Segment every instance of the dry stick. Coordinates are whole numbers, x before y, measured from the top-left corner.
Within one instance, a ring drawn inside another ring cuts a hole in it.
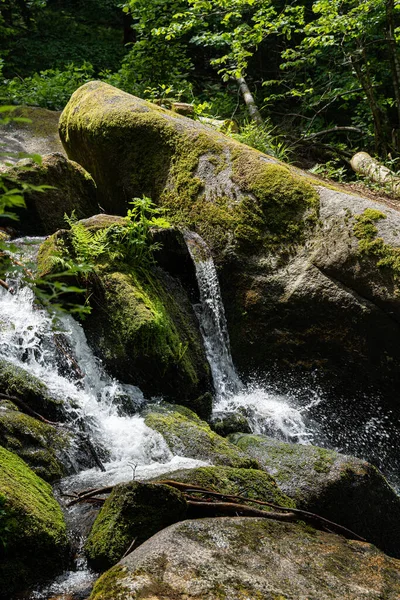
[[[81,495],[80,497],[69,502],[67,506],[69,507],[79,503],[87,500],[98,494],[103,494],[112,492],[114,488],[114,486],[106,486],[108,487],[100,488],[96,489],[89,492]]]
[[[270,507],[276,509],[291,512],[299,515],[311,520],[315,520],[319,521],[328,528],[327,526],[333,527],[344,534],[352,536],[353,539],[357,539],[366,542],[365,538],[361,537],[353,531],[341,525],[331,521],[314,513],[300,509],[285,507],[268,502],[242,497],[244,496],[229,495],[211,491],[203,492],[216,497],[222,497],[231,500],[240,500]],[[199,489],[192,488],[185,491],[188,493],[200,493]]]
[[[0,399],[8,400],[13,403],[19,408],[29,415],[41,421],[42,422],[52,426],[59,426],[59,423],[50,421],[45,418],[41,415],[33,410],[26,404],[20,399],[13,396],[7,395],[9,394],[0,393]]]
[[[11,293],[11,291],[10,287],[4,280],[0,279],[0,286],[3,287],[3,288]]]
[[[131,551],[136,541],[137,537],[134,537],[132,541],[128,548],[122,557],[122,559],[126,557]]]
[[[292,521],[296,519],[296,515],[292,512],[288,513],[280,513],[263,511],[235,503],[221,502],[202,502],[188,499],[187,503],[189,507],[200,509],[203,512],[215,513],[216,512],[222,512],[225,514],[232,514],[236,515],[239,513],[244,516],[247,516],[267,518],[275,520],[288,521]]]

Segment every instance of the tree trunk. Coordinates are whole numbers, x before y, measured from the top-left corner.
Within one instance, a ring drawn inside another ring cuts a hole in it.
[[[257,106],[253,96],[243,76],[238,76],[236,79],[241,93],[248,109],[250,117],[257,125],[262,126],[263,124],[263,120]]]
[[[400,63],[397,51],[395,37],[394,8],[394,0],[386,0],[386,37],[389,55],[395,99],[397,107],[397,124],[395,140],[395,144],[396,150],[399,150],[400,141],[398,135],[400,127]]]

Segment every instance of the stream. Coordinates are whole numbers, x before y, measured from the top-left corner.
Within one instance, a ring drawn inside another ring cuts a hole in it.
[[[14,295],[0,288],[0,356],[36,376],[47,385],[52,395],[63,400],[72,430],[78,430],[80,423],[84,422],[86,431],[105,468],[104,473],[96,467],[84,468],[79,460],[79,438],[75,436],[65,459],[70,475],[55,486],[55,492],[64,509],[76,553],[75,566],[46,587],[31,592],[30,599],[45,600],[55,597],[79,600],[87,597],[96,575],[88,568],[82,552],[83,540],[81,521],[85,519],[87,508],[78,506],[67,509],[62,495],[77,490],[114,484],[133,479],[146,480],[177,469],[201,466],[207,463],[172,454],[161,435],[148,427],[138,412],[147,403],[140,389],[120,382],[108,375],[89,347],[82,326],[69,315],[64,314],[56,318],[35,304],[33,291],[12,277],[6,282],[14,289]],[[377,412],[359,428],[343,432],[343,439],[336,444],[329,440],[329,429],[323,418],[324,396],[317,390],[281,394],[266,382],[243,383],[234,367],[230,351],[228,331],[216,270],[207,246],[196,234],[186,233],[186,241],[195,265],[201,301],[194,308],[199,321],[215,389],[214,414],[239,412],[246,417],[253,432],[271,435],[280,439],[305,444],[326,442],[330,447],[347,448],[357,441],[360,457],[369,458],[362,441],[375,439],[375,446],[380,444],[380,454],[388,475],[395,474],[399,467],[387,458],[390,449],[395,446],[395,433],[390,431],[387,414]],[[26,238],[14,241],[21,249],[21,254],[33,260],[42,238]],[[61,360],[57,341],[61,337],[67,346],[71,361]],[[74,365],[78,365],[81,376],[77,378]]]

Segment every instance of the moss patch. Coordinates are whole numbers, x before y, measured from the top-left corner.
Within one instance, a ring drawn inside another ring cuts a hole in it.
[[[98,570],[105,570],[119,561],[135,539],[132,550],[159,531],[175,522],[185,519],[187,508],[183,494],[169,486],[132,482],[116,486],[101,510],[93,526],[85,546],[85,552],[91,564]]]
[[[31,471],[24,461],[0,446],[0,496],[2,503],[2,511],[0,521],[0,539],[4,542],[0,546],[0,580],[2,593],[11,598],[16,590],[23,589],[31,583],[49,575],[60,566],[65,555],[67,547],[66,528],[61,509],[53,497],[51,487]]]
[[[8,408],[3,407],[4,403],[0,401],[0,445],[13,452],[26,461],[35,473],[47,481],[54,481],[61,478],[66,473],[57,454],[68,446],[68,438],[65,433],[61,433],[51,426],[19,411],[12,405]]]
[[[92,82],[83,86],[73,94],[60,119],[60,134],[69,155],[83,165],[93,176],[98,186],[101,204],[109,211],[121,213],[129,198],[145,193],[169,209],[168,219],[172,222],[198,231],[218,254],[233,244],[246,252],[277,249],[283,245],[301,243],[307,230],[312,228],[318,216],[319,201],[315,188],[288,168],[212,129],[129,95],[101,82]]]
[[[212,431],[206,422],[194,419],[186,416],[172,407],[165,412],[151,412],[150,406],[144,420],[146,425],[159,432],[165,440],[173,453],[217,464],[240,468],[258,468],[257,461],[247,456],[232,444]]]
[[[125,600],[129,591],[129,587],[125,585],[120,580],[124,578],[126,571],[123,567],[115,566],[102,575],[96,582],[90,596],[89,600]]]
[[[382,238],[377,237],[378,231],[376,224],[377,221],[388,218],[385,214],[378,210],[370,208],[368,208],[362,213],[355,216],[355,223],[353,229],[354,234],[359,241],[358,248],[361,255],[372,257],[377,260],[377,266],[389,269],[394,279],[398,281],[400,274],[400,248],[394,247],[386,243]]]
[[[23,369],[3,359],[0,359],[0,382],[3,392],[11,396],[16,396],[28,404],[30,408],[51,420],[56,420],[63,417],[62,400],[50,396],[46,386],[38,379]]]

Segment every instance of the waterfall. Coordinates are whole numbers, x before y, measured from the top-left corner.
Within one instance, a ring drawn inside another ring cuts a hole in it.
[[[210,250],[202,238],[194,232],[185,232],[186,243],[195,267],[201,303],[194,307],[198,318],[208,361],[211,369],[215,391],[214,414],[238,412],[245,415],[253,433],[266,434],[289,441],[308,443],[313,434],[307,427],[302,413],[307,410],[308,406],[300,409],[294,405],[294,399],[277,394],[258,385],[243,385],[234,367],[231,354],[227,324],[216,270]],[[313,402],[318,401],[314,397]]]
[[[147,426],[141,416],[132,413],[142,407],[145,402],[143,395],[137,387],[120,383],[107,374],[88,346],[83,329],[70,315],[64,314],[56,318],[34,303],[34,292],[17,279],[7,279],[14,293],[0,289],[0,357],[24,369],[44,382],[53,396],[62,399],[73,429],[83,422],[92,442],[102,457],[106,471],[103,473],[94,468],[81,472],[67,480],[65,484],[77,487],[84,485],[109,485],[132,479],[132,466],[136,465],[136,478],[145,479],[179,468],[186,468],[205,464],[195,460],[173,455],[162,436]],[[66,365],[60,362],[59,337],[65,340],[74,365],[79,369],[80,377],[72,376]],[[39,237],[14,241],[25,255],[33,254],[43,240]],[[121,412],[121,400],[131,405],[130,416]],[[73,464],[73,446],[70,458]]]

